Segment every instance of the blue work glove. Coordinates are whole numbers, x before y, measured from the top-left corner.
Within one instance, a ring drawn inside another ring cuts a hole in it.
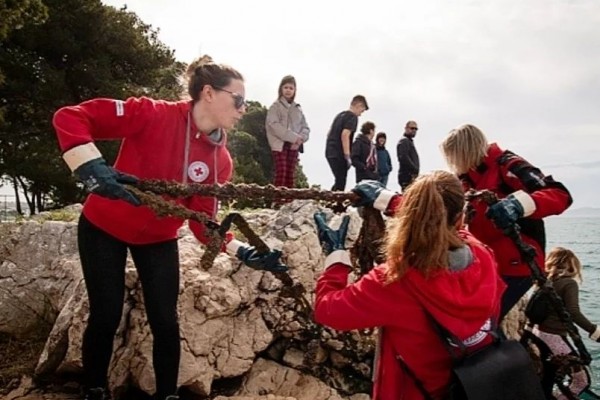
[[[503,230],[513,225],[520,218],[524,216],[524,208],[520,201],[512,194],[490,206],[489,207],[486,212],[486,217],[492,220],[497,227]]]
[[[133,194],[125,189],[124,184],[136,184],[139,180],[134,176],[122,173],[107,165],[103,158],[95,158],[84,163],[73,171],[75,175],[85,186],[87,191],[113,200],[120,199],[124,200],[136,206],[141,205],[141,201]]]
[[[325,213],[321,212],[315,212],[314,217],[317,227],[319,240],[322,246],[324,253],[328,255],[337,250],[346,250],[345,246],[345,242],[347,234],[350,218],[347,214],[343,219],[338,230],[333,230],[327,225],[326,220]]]
[[[242,246],[237,249],[236,256],[238,259],[251,268],[258,270],[264,270],[272,272],[284,272],[288,270],[287,266],[281,263],[280,259],[282,254],[282,252],[278,250],[270,250],[269,252],[261,254],[252,246]]]
[[[387,206],[392,198],[399,195],[387,189],[381,182],[374,180],[362,180],[351,191],[359,195],[359,199],[352,204],[357,207],[367,206],[368,207],[372,207],[384,212],[387,211]]]

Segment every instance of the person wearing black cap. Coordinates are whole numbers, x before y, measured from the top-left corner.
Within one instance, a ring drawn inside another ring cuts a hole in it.
[[[335,116],[327,137],[325,154],[335,180],[331,190],[338,191],[345,191],[348,170],[352,164],[351,161],[351,146],[353,141],[353,137],[358,125],[358,117],[365,111],[369,109],[366,98],[362,95],[357,95],[352,98],[349,110],[343,111]]]

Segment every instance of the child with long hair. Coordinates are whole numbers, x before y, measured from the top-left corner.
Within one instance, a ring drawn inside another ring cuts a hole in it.
[[[315,214],[319,237],[326,254],[325,270],[317,281],[314,317],[318,323],[340,330],[347,330],[380,327],[379,356],[374,367],[373,399],[422,399],[423,395],[412,377],[403,369],[398,360],[400,356],[433,399],[442,399],[448,394],[451,375],[452,360],[432,322],[432,317],[465,344],[469,351],[491,342],[490,329],[496,322],[500,308],[500,299],[504,286],[498,275],[496,262],[490,249],[462,229],[464,198],[462,187],[457,177],[448,172],[437,171],[418,178],[407,190],[387,232],[386,246],[387,262],[374,268],[355,283],[348,284],[350,260],[344,244],[348,223],[348,216],[337,231],[328,227],[323,213]],[[363,181],[353,190],[364,200],[360,205],[386,207],[392,197],[399,199],[399,195],[388,192],[378,181]]]
[[[548,277],[557,293],[562,300],[574,323],[587,332],[592,340],[600,341],[600,330],[597,325],[589,321],[580,310],[579,301],[579,286],[582,282],[582,266],[580,261],[573,251],[562,247],[555,247],[548,253],[545,264]],[[555,310],[551,307],[548,317],[540,324],[534,327],[533,333],[546,343],[554,355],[572,354],[575,350],[568,340],[567,328],[561,321]],[[571,374],[569,389],[573,395],[577,396],[589,386],[590,378],[585,368]],[[558,400],[569,399],[563,394],[556,394]]]
[[[274,186],[294,187],[295,173],[298,162],[298,156],[303,150],[303,145],[309,138],[310,130],[302,109],[295,101],[297,87],[295,77],[288,75],[282,78],[278,90],[278,98],[271,106],[267,112],[265,126],[267,139],[272,152],[273,162],[273,182]]]

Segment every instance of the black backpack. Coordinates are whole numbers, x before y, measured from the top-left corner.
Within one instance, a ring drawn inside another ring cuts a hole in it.
[[[540,380],[535,371],[530,357],[526,349],[517,341],[505,338],[498,330],[495,325],[490,333],[495,337],[494,342],[472,353],[467,353],[465,344],[439,324],[429,315],[440,337],[453,359],[453,363],[449,394],[446,400],[545,400]],[[422,383],[415,375],[402,358],[397,357],[404,371],[411,377],[422,394],[425,400],[433,400],[432,396],[426,391]],[[455,357],[456,348],[460,349],[462,357]]]
[[[543,288],[539,288],[533,293],[528,302],[525,309],[525,314],[529,321],[533,324],[540,324],[544,322],[549,315],[552,309],[552,305],[549,291],[545,290]]]

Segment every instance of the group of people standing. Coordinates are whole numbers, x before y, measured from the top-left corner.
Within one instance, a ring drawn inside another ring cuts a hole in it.
[[[520,157],[489,142],[480,129],[468,123],[451,130],[440,146],[452,172],[439,171],[420,176],[418,156],[413,141],[418,129],[416,121],[408,121],[398,147],[400,195],[385,188],[392,165],[384,133],[375,134],[375,124],[367,121],[353,144],[359,116],[369,108],[364,95],[354,96],[349,109],[336,115],[327,138],[326,157],[335,179],[332,190],[345,190],[347,171],[354,165],[357,175],[355,206],[375,207],[393,218],[386,236],[387,262],[376,267],[355,283],[348,283],[350,260],[345,245],[348,217],[336,231],[327,225],[323,214],[315,214],[317,230],[326,255],[325,269],[316,286],[315,321],[340,329],[381,327],[378,358],[374,367],[374,399],[423,399],[423,394],[397,362],[399,356],[409,365],[431,398],[440,399],[449,391],[451,357],[435,333],[430,316],[474,350],[492,341],[489,326],[498,322],[532,285],[531,274],[515,246],[502,232],[510,225],[519,224],[524,241],[535,248],[538,262],[544,264],[545,235],[542,218],[562,213],[572,202],[568,189]],[[121,100],[99,98],[59,109],[52,119],[65,162],[89,192],[78,225],[78,246],[89,303],[89,317],[83,340],[82,355],[86,400],[109,400],[107,373],[112,353],[113,338],[122,316],[126,257],[130,252],[140,279],[153,342],[153,361],[157,400],[176,400],[180,349],[177,301],[179,290],[179,267],[177,231],[185,221],[175,217],[160,218],[140,201],[129,187],[141,179],[160,179],[191,183],[224,183],[230,181],[234,166],[226,146],[228,133],[246,112],[244,79],[238,71],[204,56],[193,62],[187,70],[189,99],[173,102],[144,98]],[[274,162],[274,184],[293,187],[296,164],[311,130],[299,105],[295,102],[296,80],[286,75],[279,85],[278,98],[268,110],[265,127]],[[274,272],[287,271],[278,250],[260,253],[228,232],[223,250],[250,268]],[[561,289],[568,305],[577,303],[577,291],[571,280],[580,276],[580,264],[562,259],[552,261],[552,277],[567,278]],[[218,210],[218,199],[196,195],[173,200],[188,208],[214,218]],[[471,222],[465,226],[465,190],[492,190],[500,199],[494,206],[475,200]],[[123,138],[115,166],[109,166],[93,142]],[[551,321],[538,327],[556,343],[564,332]],[[190,229],[201,243],[208,243],[204,225],[190,221]],[[598,326],[578,317],[577,322],[596,340],[600,340]]]
[[[358,124],[358,117],[370,108],[364,95],[355,95],[351,101],[349,109],[338,113],[332,123],[326,139],[325,155],[334,177],[332,190],[341,191],[345,190],[348,171],[351,167],[355,168],[357,183],[363,180],[377,180],[387,186],[389,174],[393,169],[391,156],[386,148],[387,136],[385,132],[375,133],[376,127],[374,123],[369,121],[362,124],[359,135],[354,139]],[[295,100],[297,85],[294,76],[288,75],[282,78],[278,88],[278,97],[268,109],[265,124],[267,140],[271,149],[273,164],[273,182],[274,186],[295,187],[295,175],[299,154],[303,152],[303,144],[309,139],[310,129],[301,107]],[[415,121],[407,121],[403,136],[398,142],[396,149],[398,164],[398,182],[403,191],[418,176],[420,167],[418,153],[413,141],[419,128]]]
[[[365,180],[377,180],[387,187],[389,175],[393,169],[391,156],[386,147],[387,137],[385,132],[376,133],[376,125],[370,121],[365,122],[361,126],[359,135],[354,139],[358,124],[358,117],[365,111],[369,109],[366,98],[362,95],[355,95],[351,101],[349,109],[338,113],[332,123],[327,136],[325,154],[326,158],[334,177],[334,183],[331,190],[338,191],[345,191],[348,170],[354,166],[356,175],[356,183]],[[418,175],[420,166],[418,153],[414,144],[414,139],[419,128],[415,121],[408,121],[405,126],[405,131],[402,138],[398,142],[396,149],[398,164],[398,182],[403,192]]]

